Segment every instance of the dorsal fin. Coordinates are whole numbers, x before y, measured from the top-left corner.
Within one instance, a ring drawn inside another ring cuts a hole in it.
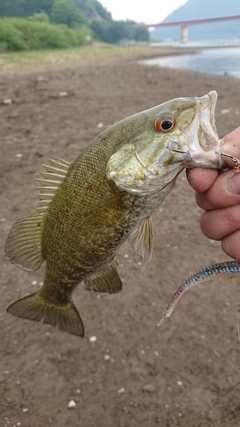
[[[42,245],[41,240],[43,224],[43,216],[53,196],[65,177],[70,167],[71,163],[61,159],[57,160],[48,159],[53,163],[50,165],[42,165],[46,168],[46,172],[41,172],[42,178],[38,179],[42,185],[38,187],[39,191],[40,203],[39,213],[23,219],[17,222],[10,231],[5,247],[6,254],[12,263],[26,271],[35,271],[41,264],[44,260],[42,254]]]
[[[40,186],[36,188],[39,190],[39,196],[40,206],[37,211],[43,212],[47,209],[57,189],[64,179],[70,167],[71,163],[61,159],[56,160],[50,159],[51,165],[42,165],[45,167],[46,171],[40,173],[42,176],[42,178],[37,178],[37,182],[39,180]]]
[[[151,259],[152,255],[153,243],[153,239],[152,222],[150,217],[146,217],[141,223],[138,228],[131,233],[128,239],[129,242],[133,248],[136,254],[140,256],[144,261],[145,262],[149,262]]]

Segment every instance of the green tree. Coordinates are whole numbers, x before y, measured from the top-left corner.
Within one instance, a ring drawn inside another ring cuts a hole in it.
[[[35,13],[32,15],[28,17],[28,20],[36,22],[40,22],[49,23],[49,18],[47,14],[43,12],[41,13]]]
[[[51,11],[54,0],[0,0],[0,16],[2,17],[6,16],[11,17],[27,17],[35,13],[39,13],[44,12],[49,15]]]
[[[139,26],[135,25],[134,32],[134,37],[133,35],[134,40],[138,41],[139,42],[141,41],[148,42],[150,41],[150,37],[148,29],[140,28]]]
[[[76,5],[72,0],[55,0],[53,4],[51,16],[51,21],[58,24],[64,24],[71,28],[74,28],[79,27],[85,23],[85,20],[79,9]]]
[[[27,45],[24,40],[24,38],[21,32],[16,28],[12,24],[12,23],[4,19],[1,19],[0,26],[0,51],[14,51],[23,50],[27,49]]]
[[[59,25],[51,24],[44,22],[39,22],[27,19],[10,17],[11,18],[0,18],[0,51],[4,51],[30,49],[66,48],[74,46],[81,46],[87,44],[91,41],[91,35],[88,28],[84,27],[77,29],[72,29],[63,24]]]
[[[95,0],[74,0],[74,2],[79,8],[85,17],[91,20],[101,18],[101,20],[110,21],[112,20],[111,13],[106,10],[99,1]]]
[[[94,34],[95,38],[106,43],[111,43],[116,44],[124,40],[133,40],[138,42],[143,41],[149,41],[149,32],[145,29],[141,29],[137,23],[133,21],[113,21],[109,22],[96,20],[93,20],[91,24],[91,28]]]
[[[93,33],[95,38],[100,41],[107,43],[111,43],[110,30],[110,25],[109,23],[105,21],[93,20],[91,24],[91,29]]]
[[[121,40],[126,39],[130,40],[133,39],[132,34],[131,27],[124,21],[113,21],[111,24],[109,32],[110,32],[110,35],[111,43],[118,44]]]

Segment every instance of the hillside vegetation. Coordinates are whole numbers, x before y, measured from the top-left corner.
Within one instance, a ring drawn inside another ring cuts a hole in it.
[[[124,40],[128,40],[140,42],[149,40],[149,32],[145,29],[141,29],[137,23],[133,21],[114,21],[108,11],[96,0],[7,0],[0,0],[0,51],[7,51],[35,49],[64,48],[79,46],[91,43],[95,39],[103,42],[116,44]]]

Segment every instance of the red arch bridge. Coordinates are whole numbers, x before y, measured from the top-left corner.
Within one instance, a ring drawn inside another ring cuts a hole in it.
[[[188,39],[188,27],[191,25],[197,25],[201,24],[218,22],[225,21],[236,20],[240,20],[240,15],[230,15],[228,16],[223,16],[207,18],[199,19],[186,20],[182,21],[164,22],[156,24],[141,25],[141,28],[160,27],[167,27],[176,26],[181,27],[181,43],[183,44],[187,43]]]

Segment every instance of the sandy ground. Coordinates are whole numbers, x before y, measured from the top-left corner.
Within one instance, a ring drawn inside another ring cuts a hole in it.
[[[221,280],[194,288],[184,297],[171,318],[160,329],[156,326],[168,301],[176,287],[190,274],[206,265],[226,259],[218,242],[210,241],[202,235],[199,226],[200,210],[196,205],[193,191],[189,186],[183,172],[175,188],[154,216],[155,241],[153,259],[149,264],[144,265],[127,243],[122,247],[118,256],[120,274],[124,282],[123,293],[113,296],[88,293],[80,285],[73,295],[86,327],[86,337],[82,339],[63,333],[48,326],[15,318],[5,312],[7,307],[13,301],[38,289],[43,279],[44,266],[34,273],[23,272],[9,263],[1,249],[1,285],[0,290],[1,318],[0,341],[0,426],[43,427],[179,427],[240,426],[240,345],[237,333],[237,314],[239,306],[239,294],[238,281]],[[41,165],[49,158],[61,158],[72,161],[99,132],[120,119],[178,96],[200,96],[213,89],[218,90],[217,125],[220,137],[240,125],[240,81],[233,78],[146,66],[132,63],[118,62],[69,67],[63,70],[23,73],[0,74],[0,107],[1,153],[0,180],[1,212],[0,216],[2,248],[13,223],[23,217],[35,212],[37,204],[35,185]],[[77,405],[69,410],[68,405],[72,399]],[[2,102],[11,98],[12,104]],[[90,337],[97,337],[93,343]]]

